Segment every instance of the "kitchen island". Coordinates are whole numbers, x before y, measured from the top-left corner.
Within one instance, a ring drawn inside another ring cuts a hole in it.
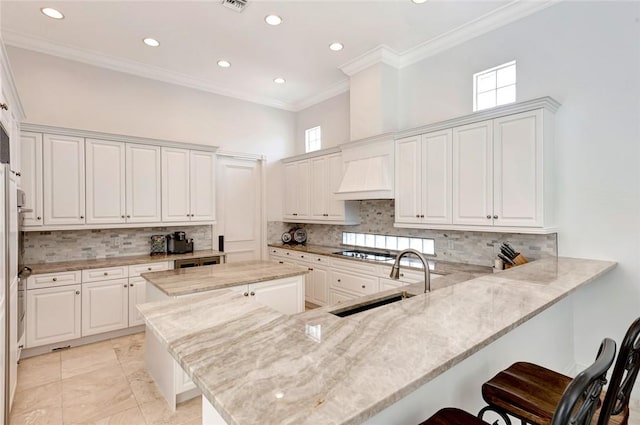
[[[215,296],[215,291],[226,288],[238,293],[251,304],[269,307],[282,314],[294,314],[304,311],[304,277],[309,272],[307,268],[294,265],[287,265],[264,261],[245,261],[193,268],[179,269],[141,274],[147,280],[146,301],[163,301],[175,299],[188,299],[199,294],[203,297]],[[163,341],[147,329],[145,336],[145,355],[147,368],[170,407],[174,410],[176,403],[198,396],[200,392],[185,372],[170,355]],[[189,317],[173,317],[176,323],[188,324]]]
[[[573,358],[572,333],[573,314],[569,294],[615,267],[615,262],[564,258],[539,260],[507,271],[455,283],[455,274],[440,278],[431,293],[421,294],[419,284],[407,289],[417,296],[343,318],[330,314],[336,305],[295,315],[285,315],[231,291],[218,291],[210,296],[196,296],[140,306],[148,328],[187,372],[203,393],[203,423],[236,425],[263,424],[387,424],[418,423],[446,404],[477,408],[481,383],[498,370],[508,366],[507,359],[533,359],[536,354],[554,356],[559,363]],[[350,304],[364,303],[361,299],[341,304],[340,311]],[[555,345],[545,346],[547,341],[555,341]],[[368,298],[385,296],[381,293]]]

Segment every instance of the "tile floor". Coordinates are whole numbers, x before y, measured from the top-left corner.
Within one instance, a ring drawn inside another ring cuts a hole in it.
[[[18,384],[11,414],[10,425],[85,425],[89,424],[112,425],[154,425],[158,424],[187,425],[201,424],[201,401],[199,397],[179,405],[175,413],[171,413],[166,403],[156,388],[144,365],[144,334],[140,333],[22,360],[18,368]]]
[[[132,335],[26,359],[21,362],[18,369],[18,385],[12,411],[10,425],[89,425],[201,425],[201,398],[197,398],[178,405],[176,412],[172,413],[145,369],[144,360],[144,333]],[[631,411],[628,425],[640,425],[640,401],[634,399],[630,404]]]

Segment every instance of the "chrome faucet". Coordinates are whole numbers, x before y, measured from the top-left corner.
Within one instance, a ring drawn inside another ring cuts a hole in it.
[[[430,292],[430,271],[429,267],[428,262],[422,254],[418,251],[414,249],[405,249],[399,253],[396,257],[395,261],[390,274],[390,279],[399,279],[400,275],[400,262],[401,258],[408,254],[414,254],[423,263],[425,276],[424,281],[424,293]]]

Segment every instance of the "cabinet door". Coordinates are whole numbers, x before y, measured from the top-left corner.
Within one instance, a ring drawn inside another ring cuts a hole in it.
[[[24,208],[32,210],[31,212],[26,212],[22,214],[23,222],[23,226],[42,226],[43,222],[43,180],[42,176],[43,158],[42,134],[37,133],[23,132],[21,135],[21,188],[25,191],[26,197]]]
[[[297,195],[297,215],[301,218],[309,218],[310,214],[310,164],[308,160],[298,162],[297,173],[297,182],[298,182],[296,190]]]
[[[343,177],[343,163],[341,154],[333,154],[326,157],[326,169],[327,179],[326,177],[327,186],[325,190],[326,201],[326,207],[328,215],[327,219],[334,220],[345,220],[345,201],[336,199],[335,193],[338,189]]]
[[[283,216],[289,218],[294,218],[297,214],[297,187],[298,183],[297,178],[297,163],[289,163],[283,165],[284,190]]]
[[[453,224],[470,225],[493,225],[493,182],[492,121],[486,121],[454,128],[453,132]]]
[[[157,146],[130,144],[126,144],[126,222],[131,223],[156,223],[161,221],[161,149]]]
[[[422,193],[421,168],[422,150],[420,136],[413,136],[396,141],[396,159],[395,192],[396,196],[395,203],[395,221],[402,223],[421,223]]]
[[[189,221],[190,216],[189,167],[189,150],[163,147],[161,151],[162,153],[162,221],[169,222]]]
[[[249,285],[249,291],[254,294],[256,300],[284,314],[294,314],[304,311],[304,299],[302,277],[289,278]]]
[[[125,143],[117,142],[87,139],[85,144],[86,150],[86,201],[87,223],[95,223],[108,224],[125,222]]]
[[[493,202],[494,220],[494,226],[518,226],[529,227],[542,226],[543,207],[542,203],[543,189],[542,164],[542,110],[512,115],[500,118],[494,120],[494,150],[493,154],[494,174],[494,198]]]
[[[190,217],[191,221],[211,221],[215,220],[215,154],[211,152],[195,151],[190,151]]]
[[[85,224],[85,170],[84,139],[79,137],[63,136],[45,134],[43,141],[44,221],[44,225]]]
[[[138,310],[136,305],[145,303],[146,299],[146,287],[147,283],[145,279],[141,277],[136,277],[132,278],[129,278],[128,304],[129,308],[128,319],[129,317],[129,327],[145,324],[144,319]]]
[[[81,284],[60,287],[31,290],[27,290],[26,329],[26,347],[30,348],[42,345],[80,338],[81,334]]]
[[[310,301],[318,305],[322,306],[327,304],[329,300],[328,294],[329,278],[329,273],[327,269],[315,267],[312,267],[309,274],[307,276],[307,281],[310,281]]]
[[[310,218],[322,220],[328,217],[327,205],[326,201],[327,197],[326,195],[328,190],[327,185],[327,164],[325,158],[320,157],[318,158],[314,158],[309,161],[309,191],[314,196],[310,196],[309,205],[309,214]]]
[[[128,327],[128,278],[99,282],[95,282],[82,285],[82,336],[86,336],[96,334]]]
[[[452,129],[422,135],[422,197],[421,218],[422,222],[432,224],[451,224],[453,216],[452,211],[452,197],[453,193],[452,184]]]

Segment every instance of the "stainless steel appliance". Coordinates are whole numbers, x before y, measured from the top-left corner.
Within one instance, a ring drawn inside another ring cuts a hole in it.
[[[188,259],[176,260],[174,262],[174,269],[187,268],[204,266],[211,265],[219,264],[222,262],[220,256],[211,256],[209,257],[204,257],[192,259]]]
[[[167,245],[167,253],[172,254],[180,254],[189,253],[193,252],[194,248],[193,239],[187,239],[185,232],[179,231],[166,235]]]

